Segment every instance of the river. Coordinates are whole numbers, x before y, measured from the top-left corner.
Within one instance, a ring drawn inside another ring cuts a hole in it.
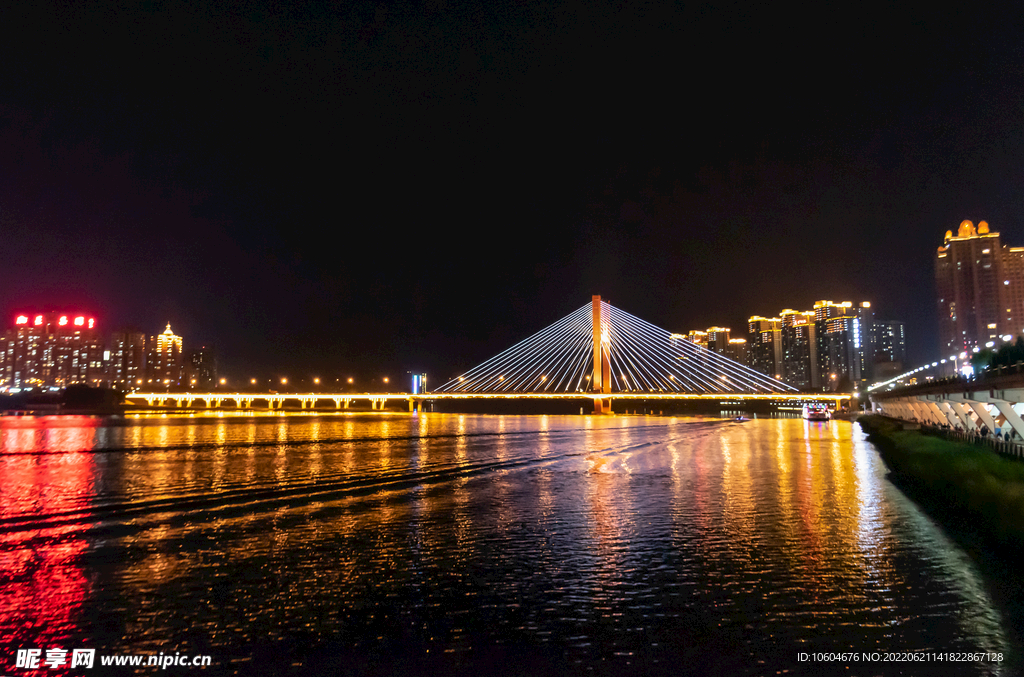
[[[103,668],[101,660],[119,656],[209,658],[208,667],[171,665],[166,674],[537,675],[1011,674],[1009,659],[1020,656],[1019,639],[986,572],[890,482],[878,454],[855,424],[772,417],[743,422],[699,418],[351,413],[329,415],[219,412],[172,416],[0,418],[0,669],[7,674],[57,674],[71,663],[26,671],[27,650],[93,649],[96,665],[70,674],[157,674],[157,666]]]

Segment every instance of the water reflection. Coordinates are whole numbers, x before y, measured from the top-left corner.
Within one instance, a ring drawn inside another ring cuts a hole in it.
[[[0,422],[0,565],[0,630],[8,646],[58,645],[78,640],[115,653],[169,645],[221,656],[223,672],[243,671],[256,654],[275,673],[296,673],[342,653],[355,673],[371,658],[394,670],[426,665],[436,672],[486,672],[485,666],[533,657],[561,673],[664,673],[716,667],[735,675],[797,670],[796,651],[1008,651],[1015,648],[971,561],[887,481],[876,452],[850,423],[778,419],[735,422],[638,417],[343,415],[216,415]],[[991,665],[963,664],[961,674],[993,674]]]
[[[85,444],[91,439],[95,425],[88,419],[61,422],[58,427],[44,421],[23,419],[4,431],[5,448],[15,450],[19,454],[0,456],[0,587],[0,646],[11,647],[47,645],[65,648],[71,638],[78,636],[82,607],[92,591],[91,577],[79,560],[88,546],[82,527],[67,515],[88,514],[88,506],[94,490],[94,459],[90,454],[74,453],[54,456],[24,455],[41,449],[53,451]]]

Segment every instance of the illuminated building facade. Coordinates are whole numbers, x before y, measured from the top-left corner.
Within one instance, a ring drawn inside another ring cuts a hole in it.
[[[685,338],[692,343],[711,352],[721,354],[746,366],[748,362],[747,340],[741,338],[735,339],[730,337],[731,329],[723,327],[710,327],[706,331],[692,330],[685,335],[674,334],[672,338]],[[691,359],[704,359],[699,352],[696,357]]]
[[[168,322],[164,332],[150,338],[147,348],[146,367],[146,385],[169,387],[181,385],[183,375],[182,338],[174,334]]]
[[[105,385],[107,381],[103,352],[103,342],[93,317],[82,313],[32,312],[15,315],[12,328],[5,333],[2,342],[0,376],[4,386],[20,388],[29,387],[64,387],[72,384]]]
[[[692,330],[686,335],[685,338],[696,345],[706,348],[708,347],[708,336],[706,331]]]
[[[723,355],[727,353],[730,339],[730,329],[723,327],[709,327],[706,333],[707,337],[707,346],[710,350]]]
[[[904,365],[906,361],[906,352],[903,322],[895,321],[875,322],[872,329],[873,338],[874,356],[872,363],[871,376],[873,380],[882,380],[896,376],[904,371]]]
[[[825,300],[815,302],[814,308],[818,351],[818,365],[822,390],[833,391],[860,384],[863,380],[862,366],[865,362],[863,337],[860,314],[851,302],[835,303]]]
[[[146,374],[146,337],[142,332],[134,329],[125,329],[113,333],[111,337],[108,368],[109,378],[112,385],[123,390],[142,387]]]
[[[874,310],[869,302],[862,302],[855,310],[856,317],[853,329],[855,372],[859,373],[859,378],[854,385],[861,390],[866,389],[873,377],[873,365],[877,349],[875,343],[875,328]]]
[[[946,232],[943,246],[938,248],[935,263],[935,273],[938,302],[940,350],[943,357],[972,351],[1006,335],[1017,336],[1024,333],[1024,248],[1011,248],[1002,244],[998,232],[992,231],[984,220],[976,226],[966,219],[960,225],[955,236],[951,230]]]
[[[823,300],[815,303],[813,310],[800,311],[791,309],[782,310],[777,318],[751,317],[748,322],[747,365],[763,373],[783,380],[799,389],[809,391],[831,391],[839,388],[864,389],[873,375],[873,366],[876,361],[891,361],[894,348],[880,356],[876,347],[880,330],[876,331],[873,310],[870,302],[862,302],[856,307],[850,302],[837,303]],[[901,323],[889,323],[899,328],[899,349],[905,353]]]
[[[748,366],[762,373],[774,378],[782,378],[782,367],[781,318],[767,318],[759,316],[754,316],[748,319]]]
[[[815,315],[813,311],[799,311],[788,309],[780,313],[781,324],[782,370],[783,380],[802,391],[821,388],[820,374],[818,366]]]
[[[746,339],[742,338],[730,338],[724,354],[731,359],[744,365],[749,365],[748,345]]]

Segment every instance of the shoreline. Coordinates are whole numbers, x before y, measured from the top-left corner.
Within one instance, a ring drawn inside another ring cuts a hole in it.
[[[869,441],[877,447],[894,483],[946,526],[1002,554],[1017,557],[1024,555],[1024,463],[971,443],[948,440],[925,433],[918,429],[905,429],[899,422],[877,415],[861,416],[858,421],[866,433]]]

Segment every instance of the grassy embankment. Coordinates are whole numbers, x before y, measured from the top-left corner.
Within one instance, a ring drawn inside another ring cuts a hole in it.
[[[877,447],[895,482],[927,509],[957,529],[976,535],[989,546],[1015,554],[1024,554],[1024,462],[1000,456],[988,449],[965,443],[950,441],[915,430],[904,430],[898,422],[876,415],[858,418],[870,441]]]

